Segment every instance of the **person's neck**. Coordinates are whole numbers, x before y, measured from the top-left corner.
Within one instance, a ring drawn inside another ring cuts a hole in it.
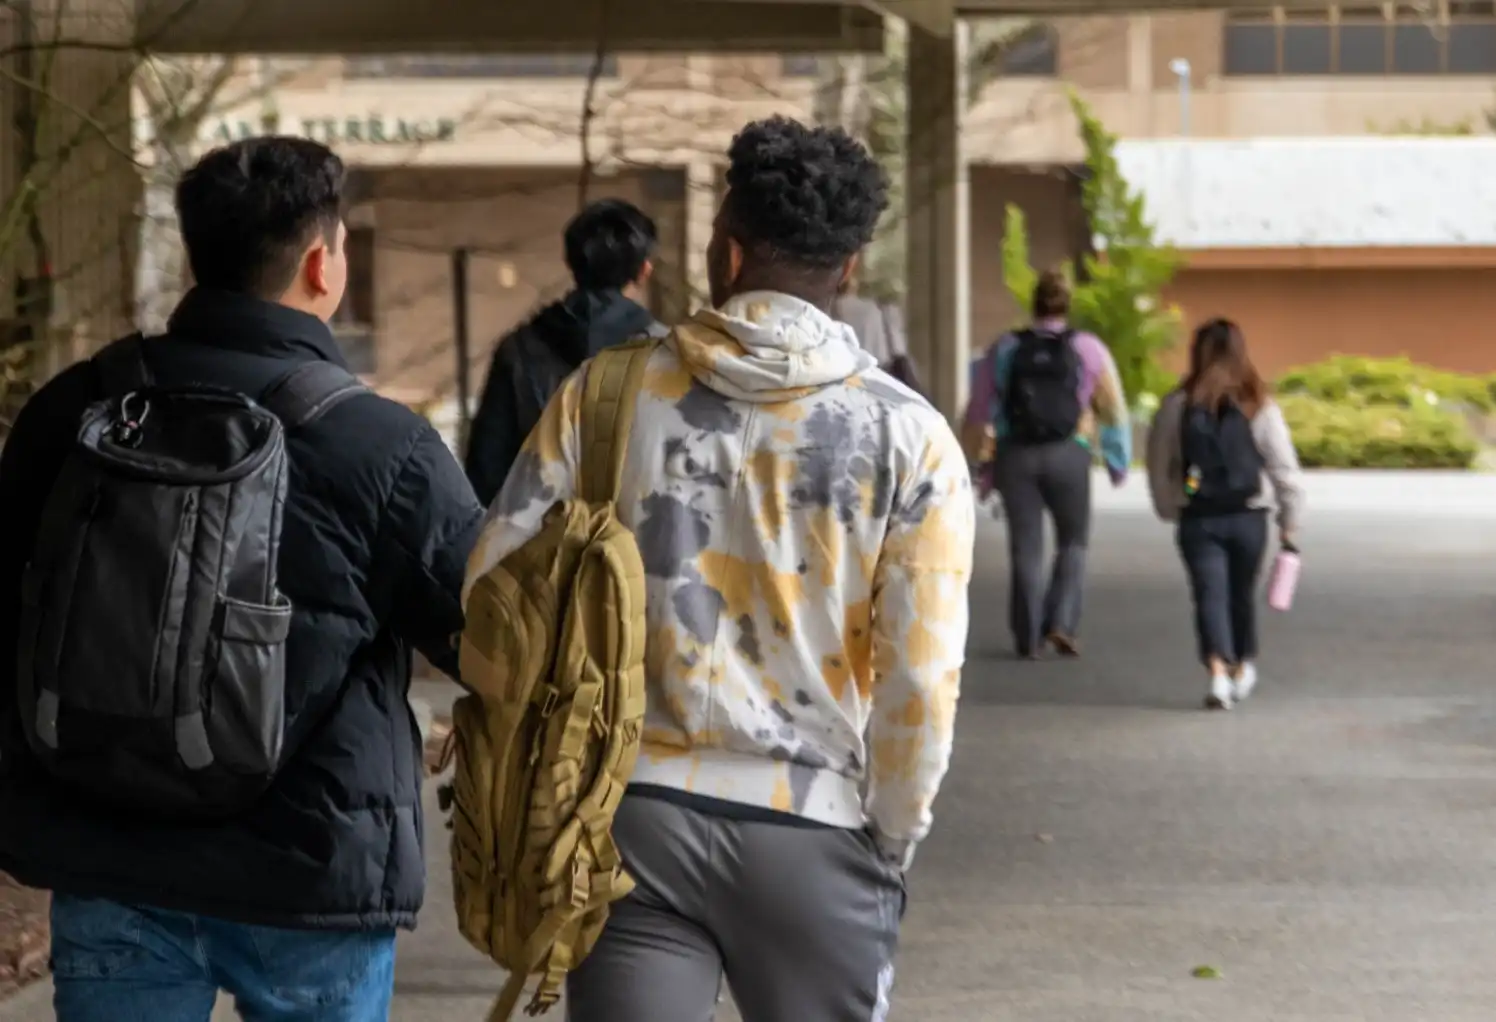
[[[807,303],[824,313],[830,314],[837,296],[835,291],[814,292],[802,286],[794,286],[787,282],[764,277],[752,278],[744,278],[739,280],[730,298],[753,292],[771,292],[786,295]]]
[[[275,298],[266,300],[294,311],[320,319],[326,322],[328,317],[324,317],[314,301],[292,294],[288,294]]]

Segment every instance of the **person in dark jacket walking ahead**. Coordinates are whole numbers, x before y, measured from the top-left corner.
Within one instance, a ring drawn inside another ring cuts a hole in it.
[[[173,313],[165,336],[118,344],[56,376],[20,412],[0,459],[0,866],[25,884],[51,889],[55,1005],[59,1022],[207,1022],[221,988],[256,1022],[375,1022],[389,1017],[396,929],[413,926],[424,895],[420,737],[407,701],[413,649],[454,675],[463,570],[483,512],[439,434],[417,414],[372,393],[350,375],[327,324],[345,291],[344,165],[329,149],[307,140],[267,136],[209,152],[177,186],[180,226],[196,284]],[[127,360],[135,382],[124,394],[114,387]],[[258,491],[225,480],[247,470]],[[223,767],[250,762],[262,778]],[[128,537],[164,538],[159,551]]]
[[[657,247],[657,228],[648,216],[627,201],[607,199],[591,203],[568,224],[564,233],[565,259],[576,287],[561,300],[546,307],[498,342],[471,433],[464,466],[479,499],[487,506],[497,496],[526,439],[562,382],[587,359],[610,347],[643,336],[663,337],[666,331],[643,305]]]

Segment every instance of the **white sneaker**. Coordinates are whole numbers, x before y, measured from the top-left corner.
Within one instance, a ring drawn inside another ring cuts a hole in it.
[[[1205,700],[1205,708],[1209,710],[1228,710],[1232,708],[1234,700],[1233,683],[1227,675],[1214,675],[1211,680],[1209,693]]]
[[[1254,664],[1249,662],[1242,665],[1239,676],[1233,683],[1233,699],[1238,702],[1245,700],[1250,696],[1257,682],[1257,672]]]

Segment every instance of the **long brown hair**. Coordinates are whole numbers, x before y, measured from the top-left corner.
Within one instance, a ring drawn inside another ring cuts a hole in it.
[[[1224,318],[1214,318],[1201,325],[1195,332],[1191,350],[1190,369],[1180,384],[1189,404],[1218,411],[1227,400],[1234,404],[1249,418],[1254,417],[1269,397],[1269,388],[1251,361],[1241,329],[1235,322]]]

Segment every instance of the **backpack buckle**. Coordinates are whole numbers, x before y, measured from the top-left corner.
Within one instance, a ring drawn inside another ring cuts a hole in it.
[[[540,708],[541,719],[547,719],[553,714],[559,703],[561,693],[554,686],[546,685],[544,698]]]
[[[576,909],[584,908],[590,899],[590,874],[581,860],[577,858],[572,861],[572,871],[569,899],[571,906]]]

